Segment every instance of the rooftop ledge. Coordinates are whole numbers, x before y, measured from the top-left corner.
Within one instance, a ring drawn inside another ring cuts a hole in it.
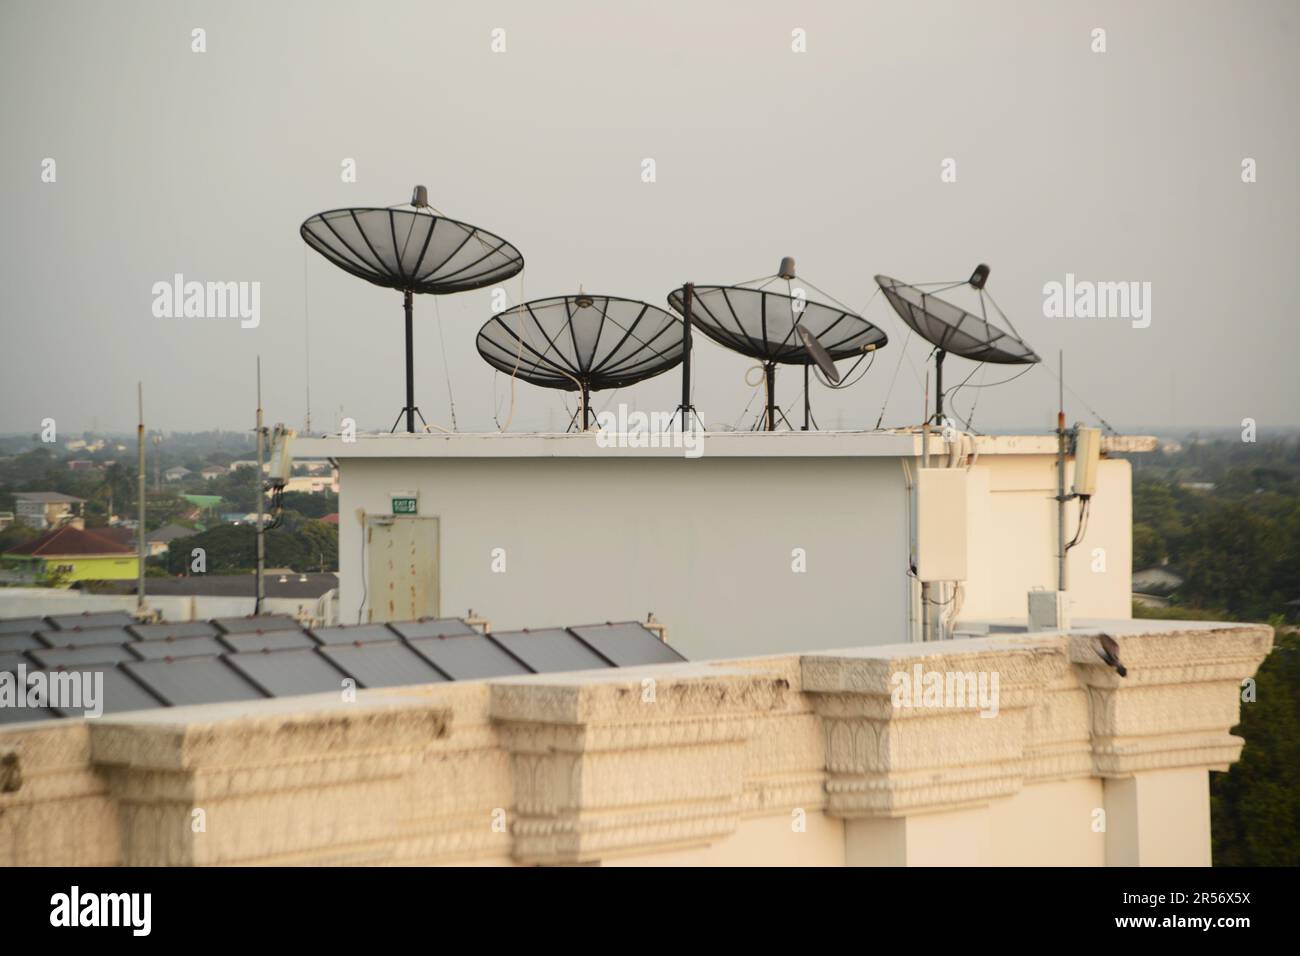
[[[685,451],[676,432],[659,437],[659,447],[603,447],[594,433],[429,433],[359,434],[349,442],[338,436],[295,439],[292,449],[296,458],[330,458],[337,459],[599,457],[684,457]],[[704,457],[916,457],[922,453],[923,437],[918,428],[871,431],[819,431],[737,432],[713,431],[696,434]],[[1055,434],[974,436],[974,447],[979,455],[1055,455],[1058,446]],[[1107,453],[1138,453],[1154,451],[1158,441],[1153,436],[1104,436],[1101,449]],[[940,432],[931,433],[931,454],[941,454],[946,449]]]
[[[0,732],[0,865],[396,863],[796,862],[824,864],[961,862],[1097,865],[1209,863],[1208,770],[1223,770],[1238,758],[1243,742],[1229,732],[1239,719],[1242,687],[1272,647],[1272,630],[1262,624],[1097,621],[1066,633],[1027,634],[365,691],[350,703],[332,694],[20,725]],[[934,673],[947,699],[899,695],[900,674],[927,685]],[[1114,640],[1128,676],[1122,677],[1096,653],[1103,632]],[[1105,810],[1105,833],[1089,826]]]

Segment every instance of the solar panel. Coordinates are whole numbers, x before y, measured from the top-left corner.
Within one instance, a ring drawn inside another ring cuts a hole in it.
[[[47,645],[33,634],[20,633],[0,634],[0,652],[17,652],[32,649],[42,648]]]
[[[84,674],[102,674],[102,713],[111,714],[152,709],[162,706],[162,702],[142,687],[119,667],[110,665],[91,665],[75,668],[77,672]],[[83,717],[85,709],[56,708],[54,712],[63,717]]]
[[[605,668],[610,666],[608,661],[566,630],[558,628],[493,633],[490,638],[502,646],[536,673],[550,673]]]
[[[213,636],[220,632],[211,623],[202,621],[183,621],[179,622],[163,622],[155,624],[136,624],[126,629],[138,639],[143,640],[205,636]]]
[[[220,658],[206,657],[177,660],[148,660],[122,664],[122,668],[168,705],[179,706],[220,702],[263,699],[265,695]]]
[[[89,664],[113,664],[138,659],[123,645],[110,644],[72,648],[31,650],[27,655],[39,667],[43,669],[72,668]]]
[[[364,688],[396,686],[441,682],[447,678],[409,646],[398,641],[359,645],[331,645],[321,647],[318,651]]]
[[[226,661],[249,680],[271,696],[282,697],[342,690],[345,675],[314,649],[239,653],[228,655]]]
[[[529,669],[484,635],[472,633],[445,637],[416,638],[410,641],[410,646],[452,680],[471,680],[530,673]]]
[[[0,708],[0,726],[24,723],[45,720],[56,719],[59,715],[50,709],[42,707],[27,707],[5,706]]]
[[[104,627],[100,628],[59,630],[49,630],[38,632],[37,637],[52,647],[78,647],[108,644],[122,644],[135,642],[133,636],[122,627]]]
[[[316,642],[301,630],[274,631],[224,635],[218,638],[219,642],[232,651],[241,652],[250,652],[269,651],[317,647]]]
[[[473,635],[479,633],[462,619],[456,618],[435,619],[430,617],[414,621],[396,622],[387,625],[389,629],[408,641],[421,638],[440,637],[463,635]]]
[[[77,614],[53,615],[47,616],[45,620],[55,629],[62,630],[68,630],[76,628],[125,627],[133,624],[135,620],[132,615],[124,611],[111,611],[109,612],[88,612]]]
[[[586,644],[618,667],[681,662],[687,660],[663,641],[653,632],[637,622],[627,622],[572,627],[567,629]]]
[[[33,633],[46,627],[45,620],[39,617],[0,619],[0,635]]]
[[[330,645],[343,645],[357,643],[388,642],[394,640],[394,632],[383,624],[369,624],[371,625],[342,626],[314,629],[309,632],[320,643]]]
[[[228,650],[214,637],[196,637],[190,638],[154,640],[133,642],[129,647],[136,655],[145,660],[156,660],[168,658],[176,659],[195,657],[209,657],[221,655]]]
[[[214,619],[211,623],[217,627],[222,633],[246,633],[256,631],[292,630],[296,629],[301,630],[300,626],[294,618],[288,615],[260,615],[254,616]]]

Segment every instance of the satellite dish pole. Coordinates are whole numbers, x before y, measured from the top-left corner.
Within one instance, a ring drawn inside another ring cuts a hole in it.
[[[679,409],[681,413],[681,428],[683,433],[687,432],[689,417],[694,411],[691,400],[692,314],[692,302],[694,294],[694,283],[687,282],[682,286],[683,304],[683,334],[682,397]]]

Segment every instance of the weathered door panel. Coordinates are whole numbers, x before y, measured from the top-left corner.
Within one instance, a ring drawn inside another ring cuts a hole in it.
[[[367,547],[369,564],[368,595],[369,620],[373,622],[402,621],[439,616],[439,523],[437,517],[401,516],[373,516],[367,523]]]

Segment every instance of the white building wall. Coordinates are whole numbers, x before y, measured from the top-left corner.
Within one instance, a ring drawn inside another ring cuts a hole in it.
[[[362,524],[357,512],[390,514],[393,491],[418,491],[420,515],[440,517],[442,616],[483,613],[497,630],[644,618],[651,610],[668,628],[668,640],[692,660],[893,642],[907,633],[907,501],[902,469],[897,458],[709,458],[478,458],[352,459],[343,462],[340,508],[340,620],[355,624],[362,601]],[[506,572],[492,572],[492,552],[505,550]],[[807,571],[792,571],[795,548],[804,549]]]

